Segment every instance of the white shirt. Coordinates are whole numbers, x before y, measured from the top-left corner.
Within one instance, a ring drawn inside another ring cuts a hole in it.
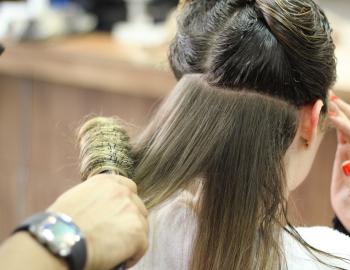
[[[172,198],[162,205],[153,210],[149,218],[150,223],[149,248],[146,254],[131,270],[188,270],[191,256],[192,244],[193,237],[196,235],[195,215],[188,205],[189,200],[194,197],[188,192],[184,192],[179,195]],[[297,230],[305,241],[317,249],[348,259],[350,259],[350,237],[332,229],[327,227],[312,227],[308,228],[297,228]],[[326,270],[335,269],[322,264],[313,258],[303,246],[288,234],[283,231],[283,244],[287,262],[288,270]],[[350,270],[350,263],[346,263],[320,254],[316,254],[318,258],[327,263]]]

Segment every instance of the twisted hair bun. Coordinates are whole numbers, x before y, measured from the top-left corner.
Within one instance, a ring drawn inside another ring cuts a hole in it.
[[[236,0],[196,1],[187,1],[178,19],[178,32],[170,48],[169,59],[173,70],[177,78],[181,78],[186,73],[205,73],[211,84],[222,87],[241,89],[248,88],[286,100],[297,106],[308,104],[319,98],[326,101],[328,90],[336,80],[336,65],[334,53],[335,48],[331,35],[331,29],[324,13],[313,0],[262,0],[250,1]]]

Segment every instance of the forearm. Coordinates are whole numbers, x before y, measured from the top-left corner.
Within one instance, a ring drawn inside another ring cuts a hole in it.
[[[54,256],[48,251],[33,239],[27,232],[21,232],[17,233],[8,239],[0,248],[0,269],[23,270],[21,269],[34,270],[68,270],[67,266],[64,261],[59,259]]]

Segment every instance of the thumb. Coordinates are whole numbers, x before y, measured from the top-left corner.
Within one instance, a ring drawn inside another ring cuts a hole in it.
[[[337,131],[337,140],[339,144],[346,144],[347,142],[346,137],[342,131],[338,130]]]

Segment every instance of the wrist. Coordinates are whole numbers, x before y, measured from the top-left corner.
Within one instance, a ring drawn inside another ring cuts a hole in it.
[[[39,243],[27,232],[17,232],[6,241],[7,249],[9,254],[16,254],[17,259],[21,264],[21,268],[24,265],[28,265],[34,269],[33,266],[35,266],[39,269],[62,270],[68,270],[68,266],[65,261],[57,257],[52,254],[44,247]],[[20,269],[15,266],[12,268],[7,269]]]
[[[89,230],[87,230],[86,222],[82,222],[81,219],[77,218],[76,215],[77,214],[73,215],[67,211],[70,207],[67,205],[63,205],[56,202],[47,209],[48,212],[57,213],[62,213],[62,214],[70,216],[75,224],[76,224],[84,235],[87,254],[86,259],[84,270],[88,270],[101,269],[97,266],[99,266],[99,262],[98,262],[94,259],[94,255],[95,253],[93,248],[95,243],[94,236]]]
[[[62,214],[50,212],[44,212],[33,215],[16,228],[15,232],[23,231],[26,232],[44,249],[61,260],[65,261],[69,270],[81,270],[85,269],[87,253],[84,235],[83,235],[78,227],[74,224],[69,216]]]

